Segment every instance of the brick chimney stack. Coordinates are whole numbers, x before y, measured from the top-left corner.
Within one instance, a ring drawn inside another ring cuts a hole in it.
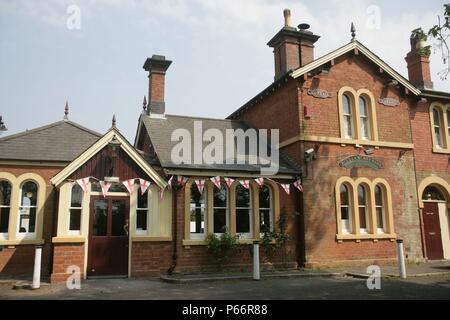
[[[291,26],[291,13],[289,9],[285,9],[283,13],[284,15],[284,27],[268,42],[268,46],[274,49],[275,73],[275,81],[277,80],[288,72],[294,70],[311,62],[314,60],[314,43],[321,37],[316,35],[309,31],[309,24],[300,24],[299,29]]]
[[[158,55],[154,55],[150,58],[147,58],[143,67],[147,71],[149,72],[149,86],[148,101],[147,114],[151,116],[159,116],[163,117],[165,113],[165,100],[164,96],[165,90],[165,78],[166,72],[170,65],[171,65],[172,61],[166,60],[165,56]]]
[[[411,50],[405,58],[407,64],[409,81],[416,87],[420,89],[433,89],[433,83],[431,79],[430,65],[429,54],[424,46],[424,43],[412,37],[410,38]]]

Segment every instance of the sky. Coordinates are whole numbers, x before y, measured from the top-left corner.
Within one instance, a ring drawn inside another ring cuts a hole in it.
[[[315,56],[319,57],[350,41],[350,25],[353,20],[357,29],[357,39],[370,49],[401,74],[407,77],[405,57],[410,48],[409,42],[410,30],[419,27],[428,28],[437,23],[437,15],[442,14],[444,1],[331,0],[299,1],[259,0],[99,0],[0,0],[0,114],[9,130],[3,136],[42,126],[63,119],[65,101],[69,100],[71,120],[103,134],[111,127],[112,114],[116,115],[118,129],[133,143],[144,95],[148,93],[148,75],[142,68],[147,57],[160,53],[173,62],[166,75],[166,113],[217,118],[225,118],[271,83],[274,75],[273,54],[267,43],[283,26],[283,8],[291,8],[293,25],[306,22],[311,25],[311,31],[321,36],[315,47]],[[431,52],[431,71],[436,90],[450,91],[450,80],[441,80],[437,74],[444,66],[439,52]]]

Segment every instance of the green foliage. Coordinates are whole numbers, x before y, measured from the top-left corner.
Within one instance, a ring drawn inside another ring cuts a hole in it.
[[[427,41],[427,36],[421,27],[420,27],[413,30],[412,30],[411,34],[411,38],[416,39],[418,41]]]
[[[261,230],[263,234],[260,243],[263,250],[264,250],[265,256],[269,261],[273,260],[275,253],[281,249],[282,253],[282,258],[284,266],[286,263],[286,245],[290,238],[287,232],[287,221],[289,216],[286,212],[284,206],[281,211],[279,219],[276,222],[276,227],[274,231],[270,231],[270,228],[267,226],[263,226]]]
[[[237,236],[232,236],[226,229],[225,232],[219,236],[212,233],[208,234],[205,240],[206,242],[206,248],[210,258],[213,262],[217,264],[219,270],[223,270],[223,265],[228,261],[233,253],[238,248]]]

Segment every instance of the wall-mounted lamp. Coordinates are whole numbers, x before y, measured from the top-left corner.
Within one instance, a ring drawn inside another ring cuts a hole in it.
[[[387,85],[393,87],[397,86],[398,85],[398,81],[393,79],[392,79],[388,81]]]

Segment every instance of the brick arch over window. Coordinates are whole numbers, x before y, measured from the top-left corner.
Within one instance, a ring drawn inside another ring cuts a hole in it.
[[[419,208],[423,208],[424,206],[422,198],[423,192],[425,191],[426,187],[431,186],[437,187],[443,194],[447,201],[447,203],[450,208],[450,184],[446,181],[443,179],[439,177],[427,177],[420,182],[418,189]]]

